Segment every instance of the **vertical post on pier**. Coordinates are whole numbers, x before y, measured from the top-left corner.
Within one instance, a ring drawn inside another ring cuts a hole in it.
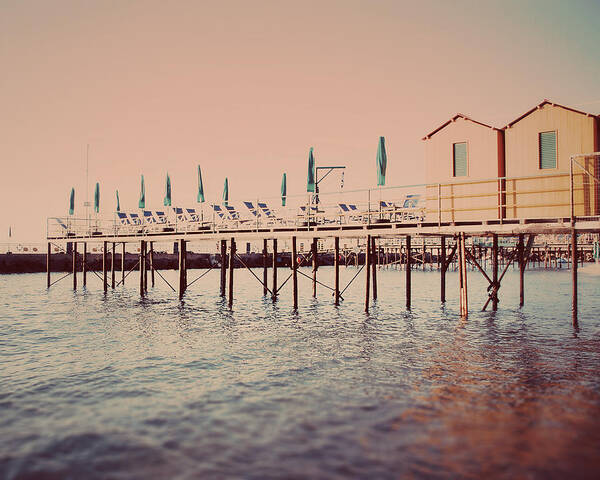
[[[126,245],[124,241],[122,244],[121,269],[121,285],[124,285],[125,279],[125,251]]]
[[[144,270],[145,264],[144,251],[144,247],[145,241],[141,239],[140,244],[139,266],[140,280],[140,296],[144,297]]]
[[[273,266],[272,279],[272,299],[276,301],[277,293],[277,239],[273,239],[273,258],[272,262]]]
[[[179,298],[182,298],[187,286],[185,271],[186,267],[186,243],[184,239],[179,239],[179,260],[178,264],[179,276]]]
[[[526,261],[525,263],[524,248],[524,234],[519,234],[518,237],[517,249],[519,270],[519,305],[521,308],[524,304],[524,276]]]
[[[572,274],[572,322],[574,327],[578,327],[578,299],[577,260],[577,233],[574,227],[571,231],[571,250],[572,260],[571,264]]]
[[[318,241],[315,236],[312,243],[312,282],[313,290],[312,288],[313,294],[312,292],[313,297],[317,297],[317,280],[318,258]]]
[[[148,289],[148,242],[144,241],[143,249],[144,251],[143,255],[144,271],[143,281],[144,283],[144,292],[146,293]]]
[[[154,254],[153,243],[155,242],[150,242],[150,260],[151,280],[151,285],[154,289],[155,285],[155,281],[154,260]],[[187,264],[186,267],[187,269]],[[186,280],[187,282],[187,277]]]
[[[220,257],[221,261],[220,276],[220,296],[224,298],[226,291],[226,283],[227,261],[227,244],[226,240],[221,240],[220,247]]]
[[[498,238],[497,234],[492,234],[492,279],[493,283],[492,288],[492,307],[493,311],[496,311],[498,307],[498,243]]]
[[[228,304],[231,309],[233,303],[234,281],[234,269],[236,250],[236,246],[235,239],[231,237],[230,246],[229,271],[229,290],[228,295],[229,293]]]
[[[266,296],[268,292],[267,286],[268,278],[268,257],[267,240],[266,237],[263,241],[263,296]]]
[[[425,271],[426,252],[426,249],[425,238],[423,238],[422,253],[422,270]]]
[[[73,247],[72,248],[72,265],[73,285],[73,289],[76,290],[77,288],[77,242],[72,242]]]
[[[440,249],[439,261],[440,265],[440,298],[441,302],[446,302],[446,240],[445,236],[441,236],[440,239],[441,244]]]
[[[366,245],[365,262],[366,278],[365,301],[365,313],[369,311],[370,287],[370,281],[371,249],[371,236],[367,235]]]
[[[297,257],[296,236],[292,236],[292,271],[293,293],[293,308],[296,312],[298,308],[298,295],[297,272],[298,264]],[[313,248],[314,246],[316,242],[313,242]]]
[[[105,240],[103,243],[102,253],[103,267],[103,292],[106,293],[107,291],[107,271],[108,267],[107,258],[107,243]]]
[[[116,243],[112,242],[111,259],[111,288],[114,289],[115,287],[115,257]]]
[[[47,247],[47,256],[46,260],[47,274],[47,288],[50,288],[51,284],[51,244],[52,243],[48,242]]]
[[[409,309],[411,308],[411,272],[412,268],[411,241],[411,237],[406,235],[406,308]]]
[[[372,286],[373,300],[377,300],[377,269],[378,259],[379,253],[376,245],[376,241],[375,237],[371,237],[371,251],[372,261],[371,265],[372,273]]]
[[[335,305],[338,306],[339,304],[340,291],[339,286],[339,237],[334,237],[334,256],[335,278]]]
[[[87,285],[87,242],[83,242],[82,266],[82,283],[85,288]]]
[[[468,301],[467,278],[466,258],[465,251],[465,238],[464,233],[460,233],[458,240],[459,242],[459,273],[460,295],[460,316],[464,318],[468,317]]]

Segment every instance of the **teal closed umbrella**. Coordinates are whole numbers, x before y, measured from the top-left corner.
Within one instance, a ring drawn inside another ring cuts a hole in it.
[[[94,211],[95,213],[99,213],[100,203],[100,190],[99,183],[97,182],[95,187],[94,198]]]
[[[163,201],[164,206],[171,206],[172,202],[171,191],[171,183],[170,178],[168,172],[166,178],[165,194],[164,203]]]
[[[75,204],[75,192],[74,188],[72,188],[70,193],[69,208],[69,215],[73,215],[74,214]]]
[[[145,208],[146,201],[145,194],[145,190],[144,177],[145,176],[141,175],[141,189],[139,203],[138,202],[139,208]]]
[[[307,192],[315,192],[315,162],[313,154],[313,147],[311,147],[309,152],[308,165],[307,188]]]
[[[223,204],[224,206],[228,206],[228,200],[229,194],[228,189],[229,191],[228,184],[228,180],[226,177],[225,180],[223,194]]]
[[[198,185],[197,202],[199,203],[203,203],[205,202],[205,198],[203,189],[203,185],[200,166],[198,164]]]
[[[116,198],[117,202],[116,211],[119,212],[120,212],[120,206],[119,193],[117,189],[116,192]]]
[[[286,173],[283,173],[282,181],[281,186],[281,190],[282,206],[286,206],[287,186],[286,177]]]
[[[380,137],[378,147],[377,155],[376,159],[377,173],[377,186],[385,186],[385,180],[387,161],[387,156],[385,148],[385,141],[384,137]]]

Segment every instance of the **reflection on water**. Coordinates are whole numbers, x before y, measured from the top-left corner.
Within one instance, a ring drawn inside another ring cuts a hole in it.
[[[160,279],[145,299],[138,298],[136,281],[103,295],[98,279],[88,279],[89,289],[72,292],[66,280],[46,292],[44,275],[0,276],[0,370],[0,478],[314,478],[483,478],[597,478],[600,463],[600,320],[595,313],[600,303],[599,280],[593,276],[580,278],[580,331],[574,331],[570,323],[570,272],[527,272],[526,306],[519,311],[517,272],[508,272],[501,290],[500,312],[478,312],[486,299],[485,283],[475,271],[469,277],[470,318],[459,319],[456,274],[448,275],[448,304],[440,306],[437,273],[416,271],[413,277],[413,311],[404,310],[404,273],[387,269],[379,272],[379,298],[368,315],[363,313],[363,285],[357,280],[345,294],[342,306],[335,308],[329,291],[319,286],[319,298],[312,299],[310,281],[300,276],[300,312],[292,314],[290,285],[285,286],[277,303],[262,297],[262,287],[246,270],[237,272],[234,310],[218,294],[218,272],[212,272],[193,285],[181,302]],[[332,284],[332,268],[319,269],[319,280]],[[342,269],[343,284],[351,279],[356,269]],[[165,272],[172,284],[177,272]]]

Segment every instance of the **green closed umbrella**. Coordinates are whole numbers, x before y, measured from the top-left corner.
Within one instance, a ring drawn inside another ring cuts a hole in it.
[[[377,171],[377,186],[385,186],[385,180],[387,161],[387,156],[385,148],[385,141],[384,137],[380,137],[378,147],[377,155],[376,159]]]
[[[146,201],[145,196],[145,192],[144,177],[145,176],[141,175],[141,190],[140,194],[139,205],[138,203],[140,209],[145,208]]]
[[[116,192],[116,198],[117,202],[116,211],[119,212],[120,212],[120,206],[119,193],[117,189]]]
[[[308,165],[307,189],[307,192],[315,192],[315,162],[313,154],[313,147],[311,147],[309,152]]]
[[[99,183],[97,182],[95,187],[94,198],[94,211],[95,213],[99,213],[100,203],[100,190]]]
[[[228,180],[226,176],[224,184],[223,197],[223,204],[224,206],[228,206],[228,196],[229,198],[228,189]]]
[[[281,186],[281,192],[282,202],[282,206],[286,206],[287,186],[286,177],[286,173],[283,173],[282,181]]]
[[[164,203],[163,201],[164,206],[171,206],[172,201],[171,194],[171,183],[170,178],[168,173],[167,172],[166,181],[165,194]]]
[[[71,190],[69,204],[69,215],[73,215],[74,214],[75,204],[75,191],[73,187]]]
[[[198,165],[198,185],[197,202],[199,203],[203,203],[205,202],[205,198],[203,189],[203,185],[201,173],[200,165]]]

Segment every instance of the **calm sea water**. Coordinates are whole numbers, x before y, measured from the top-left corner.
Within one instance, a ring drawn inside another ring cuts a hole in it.
[[[218,296],[218,271],[212,271],[193,285],[181,302],[160,279],[144,300],[139,298],[135,271],[125,285],[103,295],[99,279],[90,274],[87,290],[72,291],[69,277],[46,291],[44,274],[0,276],[0,479],[301,478],[599,478],[600,469],[600,277],[580,274],[580,330],[572,329],[570,314],[570,272],[527,271],[525,308],[518,309],[518,275],[511,270],[505,276],[498,313],[479,312],[487,293],[480,273],[469,272],[470,317],[465,322],[458,317],[457,273],[448,274],[448,304],[440,306],[438,272],[413,273],[413,310],[404,309],[404,271],[382,270],[379,274],[379,298],[369,315],[363,313],[364,278],[362,274],[348,290],[340,308],[333,307],[330,293],[320,286],[318,299],[311,299],[311,281],[300,275],[300,310],[292,314],[290,280],[276,303],[262,297],[262,286],[246,271],[236,270],[235,304],[231,312]],[[331,286],[333,268],[321,267],[318,278]],[[343,284],[350,280],[357,269],[341,269]],[[174,284],[177,272],[163,273]],[[189,271],[190,281],[203,272]]]

